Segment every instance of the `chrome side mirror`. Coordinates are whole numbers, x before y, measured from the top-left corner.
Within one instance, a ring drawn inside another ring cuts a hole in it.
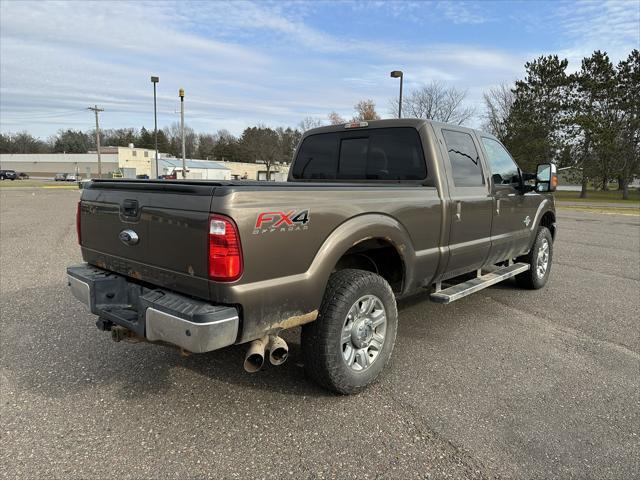
[[[557,169],[556,165],[552,163],[542,164],[537,165],[535,190],[538,192],[551,192],[555,191],[558,184]]]

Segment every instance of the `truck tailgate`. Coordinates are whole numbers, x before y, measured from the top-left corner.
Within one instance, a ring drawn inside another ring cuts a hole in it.
[[[83,193],[80,208],[81,245],[84,259],[89,263],[158,286],[208,299],[208,221],[214,185],[175,184],[162,182],[138,182],[112,181],[108,182],[93,182]]]

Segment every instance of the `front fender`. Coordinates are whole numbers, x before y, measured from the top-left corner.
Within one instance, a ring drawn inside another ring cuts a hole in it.
[[[556,217],[555,208],[555,203],[553,197],[549,198],[544,198],[539,204],[533,221],[530,227],[530,234],[529,249],[531,249],[535,240],[536,233],[538,229],[545,214],[549,213],[553,214],[554,222]]]

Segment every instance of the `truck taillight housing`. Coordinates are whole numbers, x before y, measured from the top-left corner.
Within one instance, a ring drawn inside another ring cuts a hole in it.
[[[209,221],[209,277],[213,280],[227,282],[237,280],[243,274],[243,263],[242,252],[239,235],[236,225],[230,218],[220,215],[211,215]]]
[[[76,222],[77,240],[79,245],[81,245],[81,239],[82,241],[81,234],[81,203],[80,200],[77,204],[76,217]]]

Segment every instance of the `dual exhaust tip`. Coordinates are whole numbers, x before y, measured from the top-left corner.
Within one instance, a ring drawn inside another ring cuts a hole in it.
[[[244,366],[245,371],[252,373],[259,371],[264,366],[265,357],[268,351],[269,362],[275,366],[283,364],[288,357],[288,346],[284,339],[276,335],[269,335],[253,341],[250,346],[245,357]]]

